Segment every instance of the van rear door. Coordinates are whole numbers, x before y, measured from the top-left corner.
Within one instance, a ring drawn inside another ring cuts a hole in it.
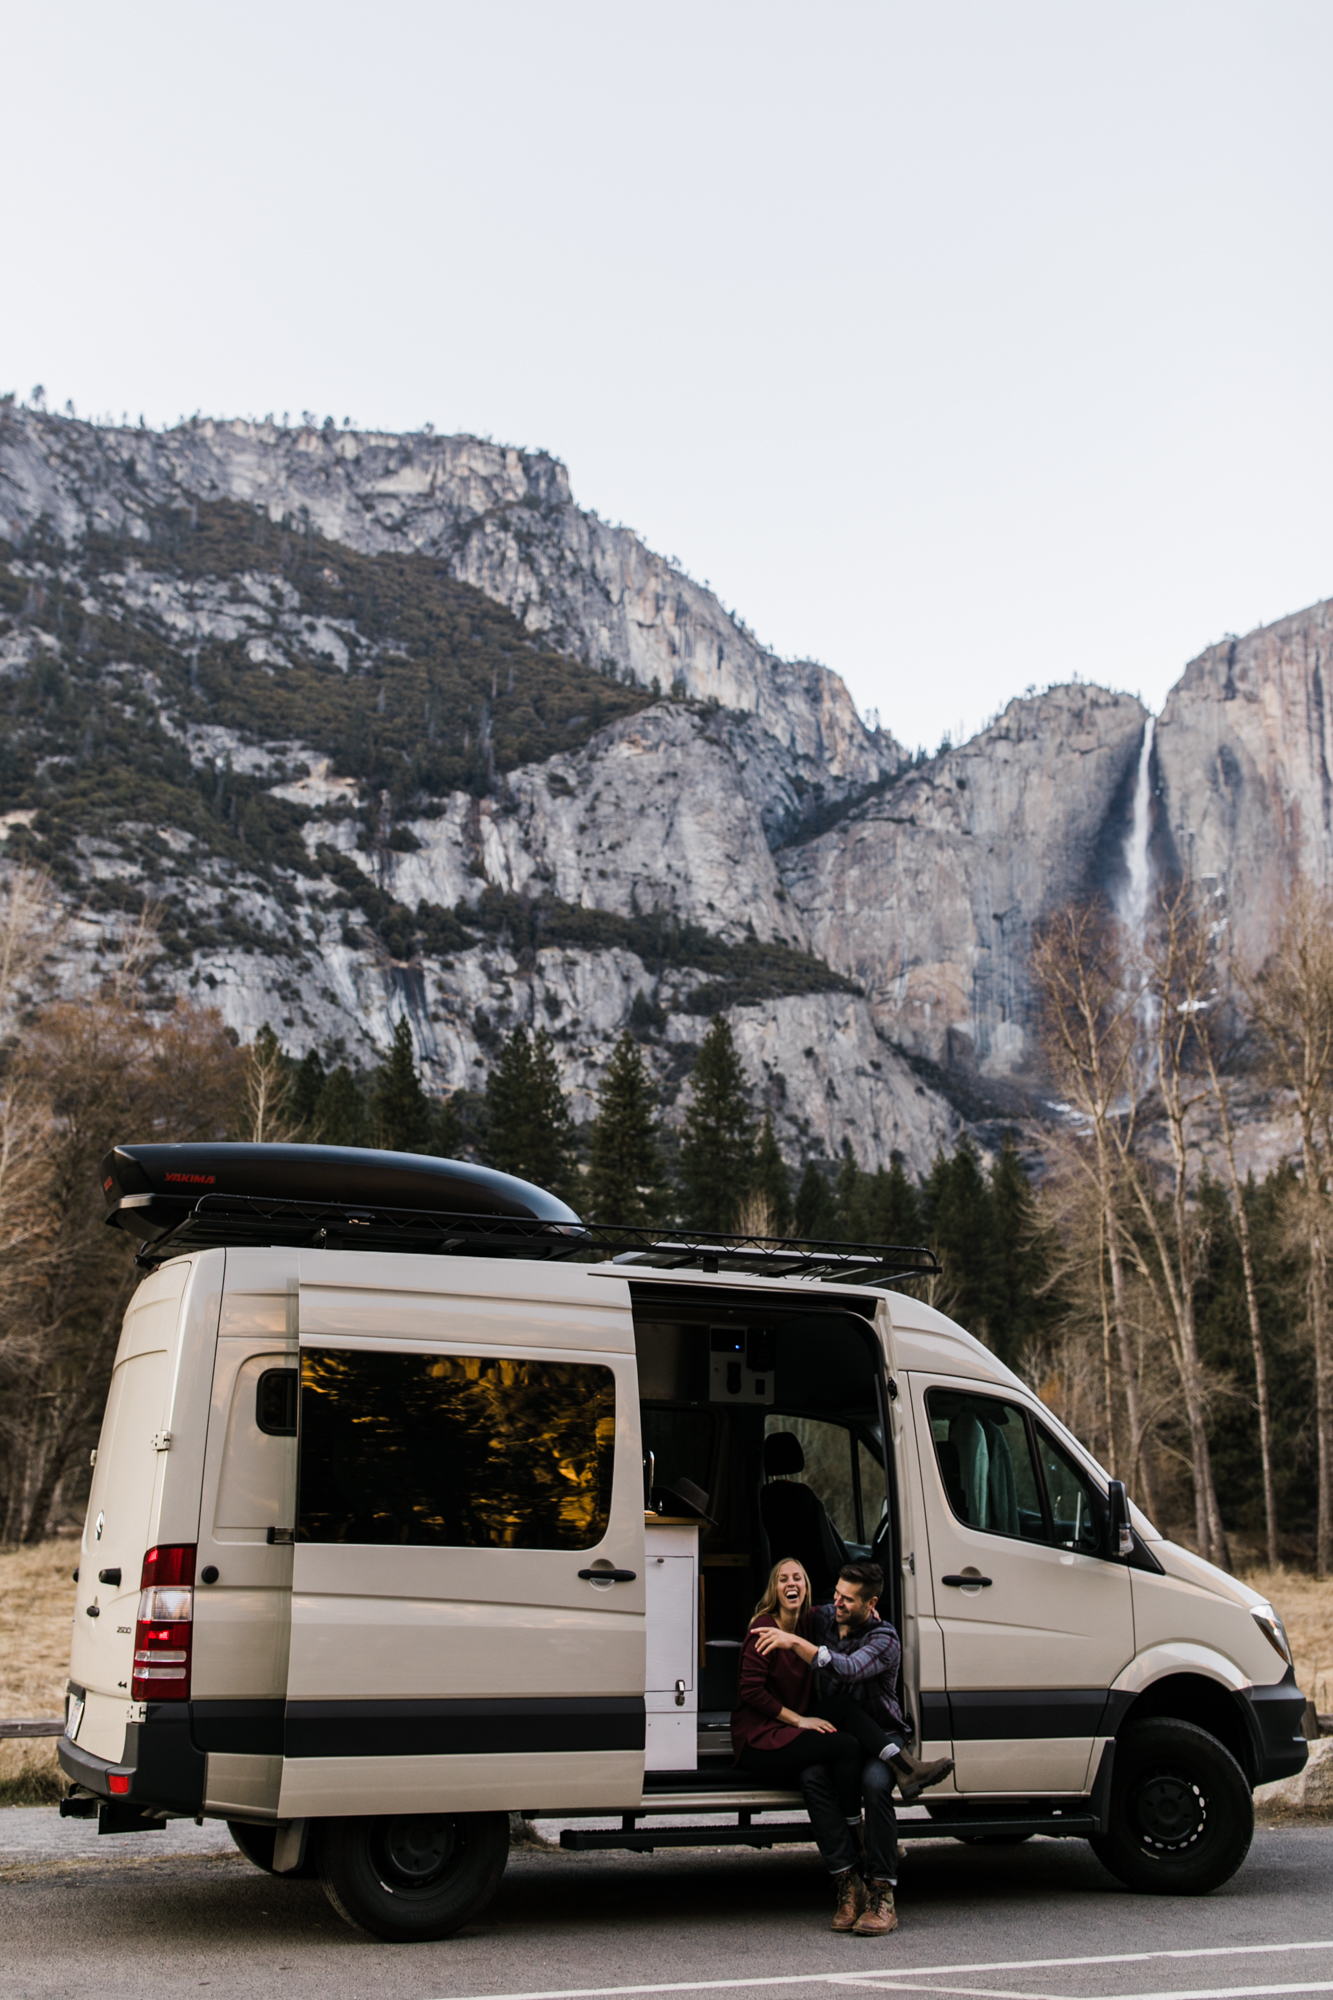
[[[401,1812],[633,1808],[641,1801],[644,1755],[644,1525],[636,1369],[627,1288],[572,1268],[493,1261],[302,1252],[300,1305],[300,1468],[280,1817]]]
[[[79,1561],[79,1578],[71,1655],[71,1682],[85,1690],[82,1711],[70,1721],[80,1748],[114,1763],[123,1756],[127,1722],[140,1711],[130,1702],[134,1639],[144,1553],[155,1539],[170,1437],[166,1429],[181,1306],[191,1266],[182,1260],[153,1273],[139,1286],[129,1305],[118,1349],[100,1434]]]
[[[206,1803],[209,1810],[243,1815],[276,1813],[280,1786],[289,1641],[293,1527],[296,1501],[297,1323],[296,1259],[292,1252],[267,1250],[228,1251],[227,1279],[219,1326],[202,1486],[194,1616],[193,1721],[196,1746],[207,1753]]]

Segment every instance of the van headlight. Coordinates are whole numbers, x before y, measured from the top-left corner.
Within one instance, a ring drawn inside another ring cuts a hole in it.
[[[1269,1604],[1251,1607],[1251,1614],[1259,1628],[1287,1667],[1292,1667],[1294,1663],[1291,1647],[1281,1618]]]

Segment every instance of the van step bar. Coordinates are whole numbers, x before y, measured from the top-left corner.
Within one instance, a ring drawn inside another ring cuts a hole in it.
[[[631,1820],[618,1831],[582,1831],[566,1828],[559,1833],[561,1849],[579,1851],[625,1850],[649,1854],[659,1847],[747,1846],[761,1850],[780,1844],[812,1844],[814,1836],[809,1820],[752,1825],[744,1813],[736,1825],[636,1828]],[[1087,1838],[1104,1830],[1095,1812],[939,1820],[898,1819],[898,1839],[943,1838],[962,1840],[1021,1839],[1040,1834],[1049,1837]]]

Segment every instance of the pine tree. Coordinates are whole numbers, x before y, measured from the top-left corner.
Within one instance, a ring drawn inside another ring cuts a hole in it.
[[[789,1172],[780,1152],[773,1129],[771,1113],[766,1113],[755,1156],[753,1192],[767,1207],[770,1231],[777,1235],[788,1235],[792,1225],[792,1198]]]
[[[994,1230],[989,1345],[1010,1365],[1017,1363],[1025,1346],[1049,1328],[1055,1313],[1046,1291],[1051,1262],[1047,1240],[1040,1227],[1031,1185],[1018,1153],[1012,1132],[1007,1131],[989,1177]]]
[[[839,1169],[834,1189],[835,1217],[834,1224],[837,1236],[844,1240],[863,1240],[866,1234],[865,1197],[867,1176],[862,1174],[848,1139],[843,1137]]]
[[[448,1159],[460,1159],[464,1149],[464,1133],[457,1106],[452,1096],[441,1101],[435,1109],[428,1147],[431,1154]]]
[[[744,1070],[726,1019],[719,1014],[709,1026],[691,1076],[692,1100],[684,1120],[679,1170],[684,1218],[689,1227],[707,1231],[726,1231],[733,1226],[738,1209],[752,1189],[754,1173],[754,1125],[749,1106]]]
[[[936,1250],[943,1266],[944,1288],[940,1298],[947,1311],[978,1339],[989,1341],[997,1318],[995,1214],[992,1192],[969,1142],[963,1141],[951,1157],[939,1152],[922,1189],[928,1240]]]
[[[405,1015],[396,1022],[390,1053],[376,1073],[371,1089],[376,1143],[384,1149],[405,1152],[424,1151],[431,1135],[432,1111],[416,1070],[411,1029]]]
[[[303,1136],[308,1137],[313,1132],[319,1098],[326,1081],[325,1068],[317,1050],[312,1047],[298,1066],[291,1084],[289,1099],[290,1111],[301,1127]]]
[[[532,1038],[520,1024],[503,1044],[500,1055],[488,1078],[485,1093],[483,1154],[487,1164],[531,1182],[567,1200],[576,1192],[574,1163],[575,1139],[573,1123],[560,1083],[553,1042],[544,1028]]]
[[[349,1066],[341,1063],[331,1073],[320,1092],[315,1111],[314,1134],[321,1144],[362,1147],[368,1144],[367,1116],[363,1094]]]
[[[586,1191],[587,1211],[597,1218],[629,1224],[648,1224],[660,1219],[665,1200],[665,1174],[654,1127],[654,1091],[638,1046],[627,1029],[617,1043],[600,1089],[598,1114],[590,1134],[590,1163]]]
[[[924,1235],[920,1189],[906,1175],[902,1154],[894,1150],[888,1171],[877,1170],[869,1198],[869,1239],[876,1242],[909,1246],[922,1244]]]
[[[794,1232],[803,1241],[826,1241],[835,1234],[835,1211],[833,1197],[826,1177],[812,1159],[806,1165],[797,1192],[794,1207]]]

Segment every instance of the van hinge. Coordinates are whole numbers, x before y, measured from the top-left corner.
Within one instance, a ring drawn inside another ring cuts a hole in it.
[[[170,1450],[172,1441],[172,1433],[168,1431],[161,1431],[154,1434],[152,1441],[152,1448],[158,1452],[165,1452]]]
[[[92,1448],[90,1452],[89,1463],[90,1467],[95,1468],[97,1461],[97,1448]]]
[[[908,1570],[910,1574],[915,1575],[915,1556],[913,1551],[904,1558],[904,1567]]]

